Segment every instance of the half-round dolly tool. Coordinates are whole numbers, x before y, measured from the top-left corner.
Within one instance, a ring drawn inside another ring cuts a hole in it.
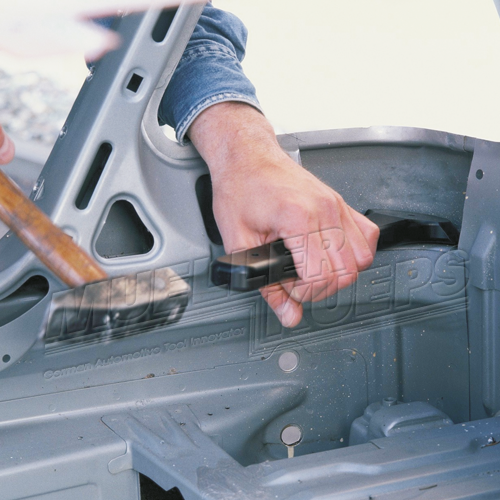
[[[282,240],[220,257],[211,263],[211,280],[216,286],[229,285],[232,290],[239,291],[250,291],[288,279],[292,279],[297,277],[292,255]],[[368,210],[364,215],[379,227],[380,233],[377,250],[381,250],[405,245],[429,243],[454,246],[458,244],[459,232],[448,219],[422,214],[389,210]]]

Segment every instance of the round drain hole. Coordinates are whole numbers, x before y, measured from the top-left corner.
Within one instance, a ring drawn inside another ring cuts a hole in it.
[[[302,437],[302,432],[299,426],[291,424],[286,426],[282,429],[280,437],[283,444],[290,447],[295,446],[301,441]]]
[[[8,363],[11,359],[11,356],[7,354],[3,356],[2,360],[4,363]]]
[[[483,178],[484,174],[484,172],[480,169],[479,168],[476,172],[476,178],[480,180]]]
[[[299,357],[297,353],[293,351],[288,351],[281,354],[278,361],[279,366],[283,372],[291,372],[295,370],[298,366],[299,362]]]

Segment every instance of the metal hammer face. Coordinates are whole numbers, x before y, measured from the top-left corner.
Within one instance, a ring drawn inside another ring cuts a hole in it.
[[[129,335],[169,324],[179,320],[188,302],[190,286],[169,267],[156,270],[104,280],[53,294],[51,305],[48,313],[44,335],[46,344],[63,343],[99,342]]]

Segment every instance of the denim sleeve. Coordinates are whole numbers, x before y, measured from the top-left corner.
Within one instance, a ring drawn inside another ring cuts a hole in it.
[[[216,8],[209,3],[205,7],[193,34],[165,92],[158,111],[159,124],[168,124],[176,130],[176,137],[180,144],[187,144],[186,132],[194,120],[202,111],[215,104],[225,101],[237,101],[246,103],[261,111],[254,87],[244,74],[240,62],[244,59],[247,36],[247,31],[244,25],[236,16]]]

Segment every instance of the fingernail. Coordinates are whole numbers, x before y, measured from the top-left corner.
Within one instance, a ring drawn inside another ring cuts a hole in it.
[[[276,313],[281,322],[284,327],[288,328],[294,324],[296,317],[296,313],[294,308],[290,302],[286,302],[286,303],[281,305],[276,309]]]

